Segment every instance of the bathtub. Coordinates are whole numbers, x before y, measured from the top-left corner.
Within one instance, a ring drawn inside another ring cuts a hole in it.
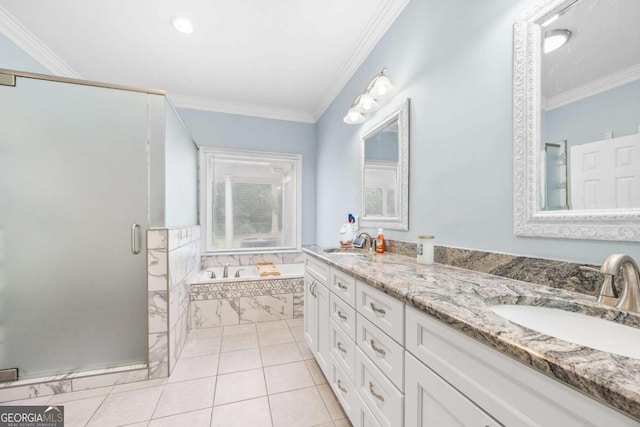
[[[257,266],[228,266],[228,278],[223,278],[223,267],[211,267],[203,270],[190,286],[190,325],[191,329],[225,326],[299,318],[303,316],[304,263],[276,265],[281,276],[259,276]],[[215,272],[216,278],[211,278],[211,271]],[[240,269],[240,277],[236,278],[235,274]]]
[[[256,265],[248,266],[228,266],[228,278],[223,278],[223,273],[224,267],[210,267],[200,273],[197,279],[197,283],[219,282],[226,281],[268,280],[273,279],[279,279],[304,276],[304,264],[300,263],[296,264],[280,264],[275,266],[280,273],[280,276],[260,276]],[[240,276],[238,279],[235,276],[238,271]],[[212,278],[212,273],[215,273],[215,278]]]

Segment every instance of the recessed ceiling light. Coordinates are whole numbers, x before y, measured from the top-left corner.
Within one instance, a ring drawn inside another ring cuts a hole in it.
[[[170,19],[170,21],[171,25],[178,31],[185,34],[191,34],[193,31],[193,26],[190,21],[184,18],[175,16]]]
[[[543,46],[544,53],[549,53],[559,48],[568,42],[571,36],[571,31],[564,29],[558,29],[549,31],[545,34]]]

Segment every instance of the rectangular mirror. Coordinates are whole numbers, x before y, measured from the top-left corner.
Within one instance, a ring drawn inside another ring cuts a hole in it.
[[[548,0],[539,2],[514,23],[514,230],[517,235],[627,241],[640,241],[640,26],[636,25],[640,12],[640,0]]]
[[[365,227],[372,227],[399,230],[408,230],[408,162],[409,140],[409,98],[400,105],[391,107],[377,114],[372,121],[361,134],[361,169],[360,202],[361,209],[360,226]]]

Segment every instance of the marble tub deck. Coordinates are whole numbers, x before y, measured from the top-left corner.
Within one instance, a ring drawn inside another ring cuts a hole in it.
[[[414,258],[392,253],[353,256],[325,252],[319,247],[305,247],[306,253],[323,261],[390,295],[407,303],[487,345],[640,421],[640,360],[619,356],[550,337],[508,321],[491,311],[490,306],[499,303],[526,303],[586,312],[591,315],[640,328],[640,315],[628,314],[621,315],[618,310],[598,304],[595,297],[440,264],[417,265]]]

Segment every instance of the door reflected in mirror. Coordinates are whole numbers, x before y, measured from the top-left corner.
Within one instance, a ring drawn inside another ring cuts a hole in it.
[[[565,44],[550,52],[541,51],[541,139],[539,148],[541,173],[540,206],[541,210],[615,210],[640,208],[640,25],[636,22],[640,16],[640,0],[582,0],[570,4],[564,9],[540,20],[542,44],[550,35],[562,33],[570,35]]]
[[[408,173],[409,127],[408,119],[409,99],[398,106],[391,106],[387,109],[379,112],[361,135],[362,146],[361,163],[361,213],[360,224],[364,227],[379,227],[398,230],[408,230]]]

